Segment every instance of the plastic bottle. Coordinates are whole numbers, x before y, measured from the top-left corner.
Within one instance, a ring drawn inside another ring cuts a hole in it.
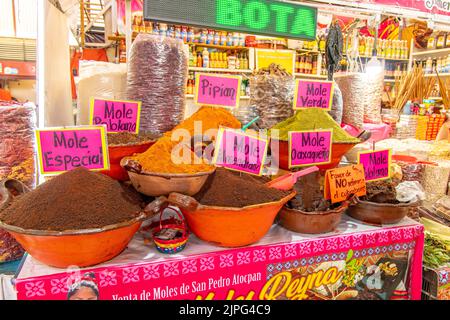
[[[321,75],[322,73],[322,54],[318,54],[317,59],[317,75]]]
[[[207,49],[205,47],[202,53],[203,64],[203,68],[209,68],[209,53]]]
[[[214,38],[214,31],[212,30],[208,30],[207,34],[206,43],[207,44],[213,44]]]
[[[197,66],[197,55],[195,50],[193,49],[195,48],[192,48],[192,52],[193,58],[192,66],[195,67]]]
[[[231,45],[235,46],[239,46],[239,34],[235,32],[234,34],[233,32],[233,44]]]
[[[197,67],[203,67],[203,62],[202,55],[199,53],[197,56]]]
[[[214,45],[219,45],[220,43],[220,35],[219,31],[215,31],[214,35],[214,39],[213,41]]]
[[[221,46],[225,46],[227,41],[226,33],[225,32],[221,32],[220,37],[220,44]]]
[[[199,39],[199,43],[206,43],[207,37],[206,31],[205,30],[201,30],[200,36]]]
[[[192,41],[193,43],[194,37],[194,33],[192,28],[188,28],[187,35],[187,42],[191,43]]]
[[[244,47],[245,45],[245,37],[243,33],[240,33],[239,36],[239,46]]]
[[[187,27],[185,26],[184,25],[181,29],[181,37],[182,39],[186,44],[187,40]]]

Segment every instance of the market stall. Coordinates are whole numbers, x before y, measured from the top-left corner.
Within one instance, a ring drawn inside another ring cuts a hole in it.
[[[166,299],[335,300],[394,300],[445,299],[449,258],[448,234],[449,216],[450,146],[446,133],[450,98],[446,83],[448,60],[428,56],[448,52],[450,34],[443,30],[423,32],[424,18],[417,14],[418,22],[387,10],[382,14],[367,9],[312,2],[198,0],[194,11],[189,3],[168,4],[163,1],[113,1],[104,6],[104,13],[112,14],[112,34],[105,33],[105,48],[117,63],[81,60],[76,82],[76,108],[63,106],[60,113],[54,105],[44,104],[39,111],[48,123],[36,125],[34,108],[26,105],[0,106],[8,130],[0,130],[10,144],[0,165],[2,176],[0,187],[0,262],[22,259],[13,281],[2,280],[3,296],[10,299],[59,299],[156,300]],[[67,127],[60,116],[69,119],[76,114],[75,125]],[[59,21],[64,21],[64,10],[52,8]],[[72,97],[59,91],[60,98],[68,102]],[[80,32],[80,51],[86,45]],[[240,10],[229,11],[231,2]],[[38,63],[48,64],[50,55]],[[424,63],[414,57],[426,56]],[[425,41],[429,49],[419,48]],[[68,80],[58,85],[69,87]]]

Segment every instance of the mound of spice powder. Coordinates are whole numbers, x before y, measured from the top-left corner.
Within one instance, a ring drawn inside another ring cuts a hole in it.
[[[328,113],[326,110],[316,108],[300,109],[291,117],[279,123],[270,129],[270,131],[279,130],[279,140],[287,142],[290,131],[301,131],[321,129],[333,129],[333,136],[332,141],[335,143],[359,143],[360,139],[354,137],[349,134],[343,129],[340,126]]]
[[[139,215],[143,198],[131,187],[122,186],[119,182],[105,175],[89,171],[85,168],[80,167],[55,177],[32,191],[15,198],[11,205],[0,213],[0,220],[7,224],[27,229],[61,231],[103,227],[109,225],[128,221]]]
[[[243,173],[238,175],[235,173],[223,168],[217,168],[214,174],[210,176],[205,184],[200,191],[193,197],[203,205],[240,208],[246,206],[266,203],[275,202],[287,196],[290,192],[267,187],[262,182],[255,179],[249,179],[249,175]]]
[[[125,145],[136,144],[153,141],[158,137],[154,135],[149,133],[143,133],[135,134],[128,132],[120,132],[118,133],[108,133],[107,135],[108,141],[108,145],[112,146],[117,145]]]

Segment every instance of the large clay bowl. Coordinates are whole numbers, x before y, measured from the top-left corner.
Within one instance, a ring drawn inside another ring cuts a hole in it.
[[[355,199],[355,204],[350,206],[348,210],[347,209],[347,214],[353,218],[361,221],[368,224],[380,225],[387,224],[393,224],[397,223],[407,216],[409,211],[416,203],[402,203],[398,204],[380,203],[376,203],[367,201],[363,201],[359,199]]]
[[[357,144],[355,143],[333,143],[332,146],[331,162],[327,164],[321,165],[316,166],[321,170],[326,170],[331,169],[337,167],[340,162],[342,157]],[[280,168],[285,170],[289,170],[289,150],[288,141],[276,140],[279,145],[279,152],[272,152],[272,156],[274,160],[274,162],[278,164]]]
[[[120,164],[121,159],[128,156],[131,156],[137,153],[143,153],[156,142],[152,140],[136,144],[124,145],[109,145],[108,148],[110,164],[110,169],[102,171],[100,172],[107,175],[116,180],[121,181],[126,181],[130,179],[127,172]]]
[[[348,203],[346,202],[334,210],[325,211],[307,212],[301,210],[293,209],[284,206],[280,212],[279,217],[279,224],[289,230],[300,233],[313,234],[320,234],[330,232],[334,230],[340,222],[342,215],[348,207]]]
[[[268,231],[272,225],[280,209],[297,193],[293,192],[288,195],[279,201],[255,205],[248,206],[240,208],[209,206],[198,204],[193,198],[178,194],[173,194],[169,195],[169,202],[179,206],[187,220],[189,228],[198,238],[222,247],[238,247],[250,245],[260,240]]]
[[[141,171],[134,169],[133,165],[136,165],[133,160],[127,158],[123,158],[120,165],[127,170],[131,182],[136,190],[143,194],[150,196],[156,196],[167,195],[172,192],[176,192],[188,195],[193,195],[198,193],[209,177],[215,170],[215,168],[207,172],[201,172],[193,174],[181,174],[159,173]]]
[[[142,213],[134,219],[121,223],[106,226],[101,228],[97,228],[77,230],[55,231],[23,229],[19,227],[6,224],[0,220],[0,227],[9,232],[22,246],[29,254],[38,260],[50,266],[61,268],[66,268],[72,265],[80,267],[85,267],[95,265],[110,260],[122,252],[128,244],[141,225],[143,220],[151,213],[156,213],[165,202],[165,198],[158,198],[146,207],[147,211]]]

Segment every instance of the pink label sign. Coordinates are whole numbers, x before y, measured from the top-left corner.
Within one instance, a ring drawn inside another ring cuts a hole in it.
[[[363,164],[364,169],[365,173],[365,177],[366,181],[382,180],[390,177],[391,151],[388,149],[384,150],[373,151],[363,152],[358,153],[358,163]]]
[[[289,167],[295,167],[311,165],[324,164],[331,162],[332,136],[333,132],[331,128],[330,130],[300,131],[289,132]]]
[[[221,128],[219,132],[215,148],[214,161],[215,165],[224,167],[235,170],[257,175],[261,175],[267,152],[268,144],[267,140],[248,135],[243,132],[231,129],[227,129]]]
[[[296,80],[296,84],[294,98],[294,109],[315,108],[320,108],[324,109],[331,110],[333,93],[333,87],[334,85],[332,81]]]
[[[139,128],[140,118],[141,102],[136,101],[114,100],[96,99],[91,97],[90,106],[90,124],[95,125],[106,125],[107,131],[110,132],[126,132],[139,133]]]
[[[195,103],[197,104],[214,106],[231,107],[236,107],[239,105],[240,89],[242,80],[241,76],[214,75],[210,74],[202,74],[198,73],[196,76],[195,89]]]
[[[37,145],[40,169],[41,174],[55,174],[60,173],[82,166],[92,170],[105,170],[109,169],[109,160],[106,141],[106,131],[104,126],[87,126],[83,127],[59,128],[36,130]]]

